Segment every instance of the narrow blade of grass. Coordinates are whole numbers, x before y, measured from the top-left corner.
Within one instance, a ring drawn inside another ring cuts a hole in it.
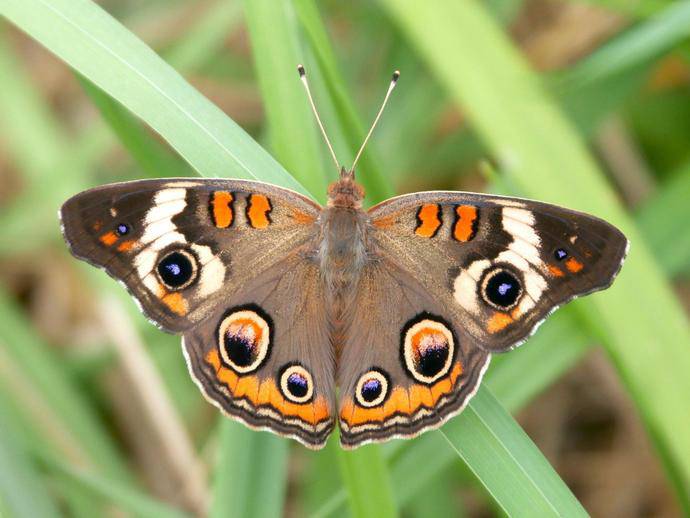
[[[352,515],[357,518],[385,518],[397,516],[397,511],[392,486],[390,482],[388,470],[380,449],[377,445],[367,445],[352,451],[341,450],[339,456],[341,471],[347,492],[348,500]]]
[[[220,454],[217,460],[213,488],[213,498],[209,516],[213,518],[240,517],[245,518],[279,516],[283,514],[287,465],[288,445],[286,440],[265,432],[256,432],[239,423],[223,419],[220,425]]]
[[[471,405],[457,418],[444,425],[442,432],[452,447],[481,481],[491,480],[491,484],[485,486],[494,499],[510,517],[527,513],[533,516],[588,516],[585,511],[564,483],[525,433],[486,388],[480,388]]]
[[[92,83],[83,77],[79,77],[80,84],[107,123],[125,148],[136,161],[146,176],[154,178],[162,176],[179,177],[193,174],[190,168],[180,160],[177,159],[162,145],[149,136],[147,131],[135,117],[110,96],[106,94]]]

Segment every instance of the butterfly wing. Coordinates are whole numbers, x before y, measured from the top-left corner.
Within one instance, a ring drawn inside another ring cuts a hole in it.
[[[316,222],[322,208],[300,194],[263,183],[232,180],[165,179],[140,181],[102,186],[76,195],[65,203],[60,211],[65,239],[74,255],[100,267],[125,285],[149,318],[166,331],[184,333],[184,349],[190,371],[206,397],[226,413],[251,425],[296,438],[311,447],[321,447],[332,427],[333,359],[322,309],[317,266],[310,258],[318,233]]]
[[[232,294],[227,303],[217,309],[208,320],[185,333],[183,341],[189,369],[203,394],[222,411],[253,428],[266,429],[298,440],[310,448],[322,448],[333,427],[334,363],[323,306],[324,302],[317,265],[299,254],[294,254]]]
[[[263,183],[233,180],[159,179],[110,184],[85,191],[69,199],[60,210],[64,236],[74,256],[101,268],[125,285],[150,320],[166,331],[181,332],[205,319],[222,300],[259,272],[272,266],[282,258],[312,239],[316,230],[313,224],[320,212],[319,206],[300,194]]]
[[[349,318],[336,379],[341,390],[338,408],[342,446],[349,447],[396,437],[409,437],[438,426],[459,412],[476,391],[493,352],[505,351],[525,340],[552,310],[575,297],[608,287],[620,268],[627,249],[627,240],[616,228],[592,216],[538,202],[457,192],[429,192],[396,197],[369,210],[369,264],[364,268]]]
[[[620,268],[628,249],[628,241],[617,228],[596,217],[544,203],[513,198],[454,192],[425,192],[393,198],[370,209],[372,248],[393,261],[398,268],[415,278],[446,308],[450,320],[463,326],[481,348],[491,352],[505,351],[522,343],[553,310],[576,297],[609,287]]]
[[[490,353],[475,346],[459,320],[453,321],[445,305],[418,281],[386,259],[381,259],[365,267],[360,278],[357,296],[352,307],[337,372],[338,385],[340,389],[339,410],[340,441],[344,448],[353,448],[366,443],[382,441],[397,437],[413,437],[425,430],[437,427],[460,411],[475,392],[489,363]]]

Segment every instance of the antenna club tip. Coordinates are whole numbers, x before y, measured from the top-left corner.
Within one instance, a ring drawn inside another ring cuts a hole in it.
[[[400,76],[400,74],[399,70],[395,70],[392,76],[392,80],[394,83],[397,82]]]
[[[300,77],[304,77],[306,73],[304,68],[302,64],[299,64],[297,67],[298,72]]]

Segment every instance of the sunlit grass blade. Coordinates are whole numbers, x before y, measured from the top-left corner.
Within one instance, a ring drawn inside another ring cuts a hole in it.
[[[287,471],[288,445],[287,440],[265,432],[253,431],[241,424],[223,419],[220,426],[220,454],[216,462],[210,518],[240,517],[245,518],[280,516],[283,512]]]
[[[470,469],[483,481],[491,480],[491,484],[485,486],[494,499],[509,516],[519,515],[529,510],[529,514],[535,516],[588,516],[585,511],[564,483],[525,433],[485,388],[480,388],[472,403],[460,416],[443,427],[442,431],[450,444],[465,461]]]
[[[690,207],[687,202],[690,198],[690,163],[678,171],[668,183],[661,186],[659,192],[642,207],[638,215],[640,230],[645,236],[651,249],[664,252],[656,254],[661,265],[670,275],[690,272],[690,226],[688,222],[690,218]]]
[[[258,178],[303,192],[304,188],[281,167],[235,123],[191,86],[173,69],[159,58],[153,51],[93,2],[86,0],[55,0],[48,3],[41,0],[10,0],[0,4],[0,12],[66,62],[76,70],[145,121],[165,139],[204,177],[230,176],[240,178]]]
[[[167,176],[171,177],[188,176],[194,173],[180,160],[176,158],[162,145],[154,141],[139,121],[116,101],[89,81],[80,77],[82,87],[120,141],[137,163],[146,176],[153,177]]]
[[[533,197],[588,211],[615,223],[623,229],[632,243],[632,251],[614,287],[576,304],[593,330],[601,337],[612,357],[659,449],[668,453],[666,466],[681,499],[687,499],[687,489],[690,478],[690,435],[678,434],[677,430],[690,429],[690,415],[684,394],[690,393],[690,351],[684,344],[690,343],[690,331],[681,309],[642,238],[578,138],[504,36],[477,1],[469,1],[460,6],[452,2],[430,5],[403,0],[386,0],[385,5],[407,33],[456,102],[461,105],[484,140],[519,187]],[[463,49],[450,54],[444,51],[449,48]]]

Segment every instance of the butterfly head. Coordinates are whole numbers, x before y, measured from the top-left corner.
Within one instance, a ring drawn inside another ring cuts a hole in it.
[[[363,187],[355,181],[354,173],[354,169],[347,170],[345,167],[341,167],[339,179],[335,182],[331,183],[328,188],[328,207],[357,208],[361,208],[363,199],[365,194]]]

